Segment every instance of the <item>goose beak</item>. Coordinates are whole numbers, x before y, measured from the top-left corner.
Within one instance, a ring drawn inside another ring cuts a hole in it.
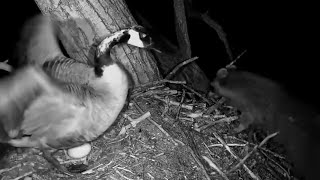
[[[162,51],[156,48],[155,49],[154,43],[151,37],[147,34],[141,31],[141,28],[134,27],[128,31],[128,33],[130,36],[130,37],[127,43],[134,46],[141,48],[143,48],[153,50],[157,52],[158,53],[162,53]]]
[[[164,53],[162,51],[153,47],[149,48],[151,49],[158,53]]]

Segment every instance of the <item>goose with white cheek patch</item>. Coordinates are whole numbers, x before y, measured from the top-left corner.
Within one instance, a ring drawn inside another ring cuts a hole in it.
[[[41,149],[44,157],[63,173],[71,175],[52,155],[49,150],[69,149],[69,155],[79,158],[87,155],[91,148],[87,143],[95,139],[106,131],[114,122],[125,104],[129,87],[129,77],[123,66],[111,58],[110,51],[113,46],[120,43],[126,43],[143,48],[151,45],[151,38],[142,32],[142,28],[136,27],[118,31],[101,42],[97,49],[94,67],[64,56],[58,44],[56,33],[57,25],[47,16],[37,16],[27,23],[23,32],[21,40],[16,49],[20,54],[16,57],[18,62],[25,65],[14,72],[11,76],[0,79],[0,142],[9,144],[16,147],[31,147]],[[85,152],[79,153],[77,149]]]

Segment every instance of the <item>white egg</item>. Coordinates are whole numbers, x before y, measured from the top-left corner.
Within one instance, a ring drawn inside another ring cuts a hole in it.
[[[70,157],[76,159],[82,158],[86,156],[90,153],[91,149],[91,145],[87,143],[85,144],[84,144],[80,146],[74,148],[68,149],[68,151],[67,152]]]

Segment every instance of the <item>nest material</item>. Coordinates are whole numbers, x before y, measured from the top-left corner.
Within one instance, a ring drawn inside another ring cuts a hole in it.
[[[60,174],[43,158],[37,149],[24,149],[23,152],[12,151],[2,160],[6,162],[4,169],[0,169],[0,180],[15,179],[84,179],[100,179],[135,180],[142,179],[146,180],[161,179],[186,179],[190,180],[215,179],[291,179],[288,170],[290,166],[284,157],[276,152],[280,149],[272,143],[272,137],[277,134],[270,135],[256,143],[249,142],[247,134],[232,135],[232,129],[236,126],[237,112],[232,108],[221,106],[208,107],[205,102],[212,102],[204,97],[199,98],[192,93],[177,91],[164,87],[163,82],[137,88],[133,93],[129,108],[118,117],[117,123],[113,126],[102,136],[95,141],[91,143],[93,147],[91,152],[86,158],[79,160],[70,160],[62,150],[54,155],[66,166],[76,166],[73,164],[88,164],[88,170],[74,177],[70,177]]]

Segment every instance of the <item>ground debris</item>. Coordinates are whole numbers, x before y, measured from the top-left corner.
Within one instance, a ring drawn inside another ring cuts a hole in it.
[[[189,179],[193,180],[212,179],[289,179],[290,175],[288,171],[290,165],[277,150],[277,146],[273,146],[273,139],[269,136],[259,141],[250,140],[245,132],[236,135],[231,131],[237,124],[237,113],[235,109],[227,107],[222,104],[213,108],[208,106],[207,101],[203,100],[204,96],[195,100],[193,96],[189,96],[191,92],[187,89],[182,92],[169,89],[156,83],[153,87],[144,86],[134,92],[128,109],[119,115],[117,122],[103,136],[91,143],[92,151],[87,157],[78,161],[68,159],[64,151],[60,151],[55,155],[63,165],[68,166],[73,164],[86,163],[89,169],[74,177],[68,177],[59,173],[43,159],[40,152],[34,149],[27,149],[22,152],[12,150],[5,158],[6,166],[0,170],[0,179],[34,179],[38,180],[63,179],[88,179],[92,180],[97,179],[135,180],[142,179],[146,180],[161,179]],[[209,102],[219,102],[215,99],[210,99]],[[207,113],[210,108],[210,114]]]

